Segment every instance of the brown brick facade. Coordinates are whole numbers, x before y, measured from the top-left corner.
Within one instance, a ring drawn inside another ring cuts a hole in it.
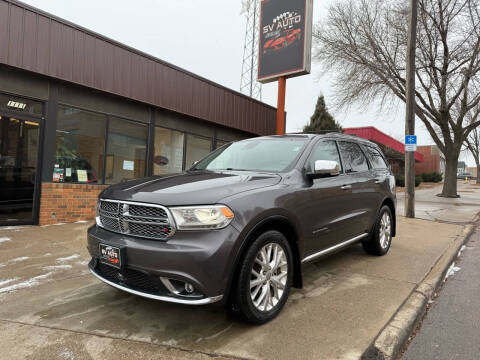
[[[99,193],[108,186],[79,184],[51,183],[42,183],[39,224],[42,225],[73,222],[81,220],[90,220],[94,218],[95,212],[95,207]]]

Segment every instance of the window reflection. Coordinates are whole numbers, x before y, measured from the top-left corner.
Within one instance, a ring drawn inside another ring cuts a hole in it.
[[[159,127],[155,127],[155,140],[153,164],[153,173],[156,175],[166,175],[183,172],[183,157],[184,135],[183,133]]]
[[[109,124],[107,147],[106,170],[105,182],[108,184],[114,184],[123,181],[138,178],[145,176],[145,164],[148,134],[146,125],[112,117]]]
[[[58,111],[56,135],[56,154],[55,167],[52,180],[56,182],[102,183],[103,173],[104,151],[105,133],[107,121],[107,116],[64,106],[59,106]]]
[[[359,145],[355,143],[349,142],[339,142],[340,151],[341,151],[343,159],[345,163],[344,166],[346,172],[359,172],[366,171],[369,169],[367,160]]]

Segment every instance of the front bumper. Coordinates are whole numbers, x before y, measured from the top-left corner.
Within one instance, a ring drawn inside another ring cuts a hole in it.
[[[111,232],[93,225],[88,231],[88,247],[92,260],[89,265],[90,270],[97,278],[110,285],[124,291],[137,295],[157,300],[184,304],[199,305],[208,304],[222,300],[231,274],[238,245],[239,232],[233,227],[229,226],[224,229],[211,231],[178,232],[167,241],[150,240],[138,238]],[[122,252],[122,268],[118,269],[100,262],[99,257],[99,243],[120,248]],[[195,291],[191,294],[182,294],[172,289],[170,281],[176,284],[188,283],[193,285]]]

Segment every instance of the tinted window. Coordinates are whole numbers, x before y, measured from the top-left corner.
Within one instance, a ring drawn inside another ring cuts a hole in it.
[[[310,156],[309,167],[308,171],[312,171],[314,168],[315,161],[320,160],[325,160],[336,161],[341,167],[341,163],[337,147],[334,141],[323,141],[315,146],[315,148]]]
[[[372,167],[375,169],[384,169],[388,168],[387,164],[382,156],[379,151],[372,147],[368,146],[365,147],[365,148],[369,157],[371,161]]]
[[[221,148],[211,154],[195,166],[194,169],[220,170],[239,170],[256,171],[279,172],[284,171],[289,168],[304,148],[307,139],[302,137],[296,138],[293,137],[289,138],[264,138],[252,139],[236,142]]]
[[[359,145],[355,143],[351,142],[339,142],[340,149],[344,163],[345,172],[360,172],[369,170],[367,160]]]
[[[177,173],[181,173],[183,169],[184,138],[184,134],[180,132],[158,127],[155,127],[155,140],[153,164],[153,173],[156,175],[167,175]]]
[[[109,123],[107,149],[106,170],[105,183],[112,184],[127,180],[138,178],[145,176],[145,168],[147,137],[147,127],[146,125],[112,117]]]

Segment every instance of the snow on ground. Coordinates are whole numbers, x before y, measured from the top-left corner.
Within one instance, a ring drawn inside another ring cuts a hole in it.
[[[27,256],[23,257],[20,257],[9,260],[9,262],[13,262],[15,263],[24,261],[29,259],[29,257],[25,257]]]
[[[2,227],[2,230],[8,230],[19,231],[25,227],[21,226],[5,226],[7,227]]]
[[[66,257],[57,258],[56,261],[57,262],[61,263],[69,261],[74,260],[80,257],[80,255],[78,254],[73,254],[73,255]]]
[[[0,243],[7,242],[7,241],[11,241],[11,238],[7,237],[0,237]]]
[[[446,279],[462,269],[459,267],[455,266],[455,262],[453,262],[449,268],[445,276],[445,280]]]
[[[21,289],[28,288],[40,285],[41,281],[44,280],[49,280],[48,278],[54,273],[52,272],[48,272],[48,273],[36,276],[25,281],[0,288],[0,294],[8,292],[15,291]]]
[[[46,266],[41,268],[44,270],[52,271],[61,270],[68,270],[72,268],[72,265],[50,265],[52,266]]]
[[[87,220],[78,220],[80,221],[76,221],[76,223],[80,223],[81,224],[90,222]]]
[[[0,287],[7,284],[12,282],[15,281],[19,280],[19,278],[12,278],[10,279],[4,280],[0,280]]]

